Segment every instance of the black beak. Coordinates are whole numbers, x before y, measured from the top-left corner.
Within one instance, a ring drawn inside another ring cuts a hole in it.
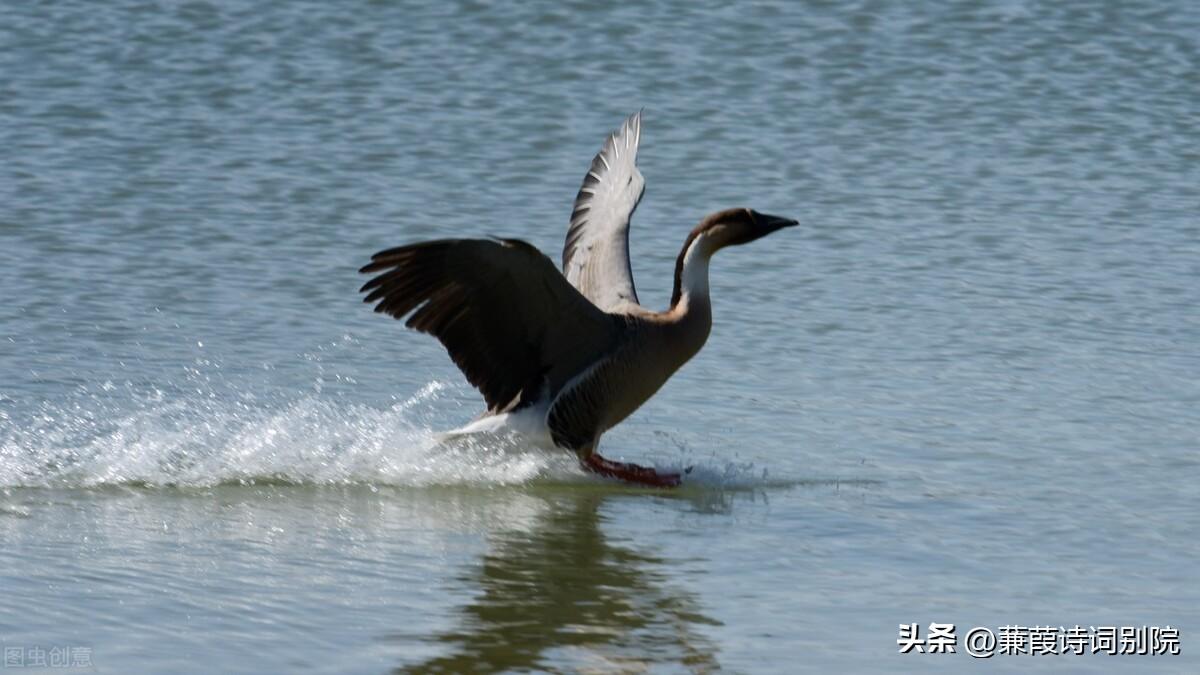
[[[756,219],[765,231],[765,233],[770,233],[786,227],[789,227],[798,225],[798,221],[792,219],[766,214],[756,213]]]

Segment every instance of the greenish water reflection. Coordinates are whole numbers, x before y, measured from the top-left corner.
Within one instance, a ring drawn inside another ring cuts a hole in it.
[[[450,646],[450,653],[395,672],[488,672],[505,670],[562,668],[608,671],[640,670],[655,664],[670,664],[701,672],[718,669],[716,646],[696,629],[700,626],[717,626],[721,623],[702,614],[694,595],[678,587],[665,570],[670,563],[640,547],[614,544],[605,537],[603,507],[607,499],[647,497],[586,492],[538,496],[548,508],[525,529],[496,533],[478,568],[461,577],[462,582],[480,590],[476,599],[460,609],[457,627],[428,639]]]

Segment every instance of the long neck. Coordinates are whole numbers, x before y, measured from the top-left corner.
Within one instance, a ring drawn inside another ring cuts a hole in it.
[[[691,300],[693,304],[701,299],[705,305],[709,305],[709,262],[713,249],[705,235],[693,233],[685,243],[676,261],[673,292],[670,305],[673,311],[682,301]]]
[[[711,306],[709,290],[709,262],[714,248],[704,235],[689,238],[677,259],[674,290],[669,314],[674,315],[676,323],[682,330],[689,347],[687,359],[706,342],[711,326]]]

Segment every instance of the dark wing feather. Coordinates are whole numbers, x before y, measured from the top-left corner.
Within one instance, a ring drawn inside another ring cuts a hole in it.
[[[379,273],[362,287],[367,303],[376,302],[375,310],[400,319],[410,314],[406,326],[436,336],[466,377],[483,395],[491,413],[514,409],[533,403],[543,392],[553,394],[573,376],[604,354],[619,340],[621,320],[600,310],[568,283],[548,258],[528,243],[517,240],[451,239],[418,243],[376,253],[361,273]]]

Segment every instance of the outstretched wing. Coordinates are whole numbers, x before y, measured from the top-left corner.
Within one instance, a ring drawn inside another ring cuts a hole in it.
[[[609,350],[620,335],[621,320],[598,309],[566,281],[548,258],[530,244],[517,240],[445,239],[399,247],[376,253],[360,273],[380,273],[362,287],[365,302],[378,302],[374,310],[400,319],[411,313],[406,326],[436,336],[471,383],[482,392],[491,413],[512,410],[533,403],[546,391],[555,392],[569,379]]]
[[[596,155],[577,195],[563,252],[563,273],[569,282],[601,309],[610,310],[625,302],[638,303],[633,281],[628,249],[628,235],[630,219],[644,192],[644,180],[636,165],[641,127],[641,111],[628,117],[619,130],[609,136],[600,152]]]

